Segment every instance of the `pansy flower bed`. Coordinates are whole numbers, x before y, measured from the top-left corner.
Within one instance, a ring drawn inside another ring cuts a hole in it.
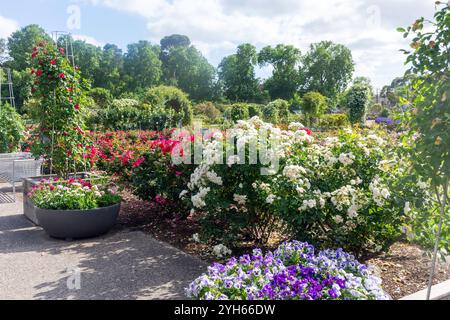
[[[326,250],[315,254],[314,247],[306,243],[295,241],[282,244],[276,251],[263,254],[261,250],[254,250],[253,254],[231,259],[224,264],[215,264],[208,268],[208,273],[203,275],[190,284],[186,291],[188,298],[200,300],[387,300],[391,298],[381,288],[381,279],[371,274],[367,267],[359,262],[351,255],[341,250]]]

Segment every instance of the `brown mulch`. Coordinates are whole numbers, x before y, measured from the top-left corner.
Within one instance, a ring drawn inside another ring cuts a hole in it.
[[[375,266],[378,274],[383,280],[383,288],[395,299],[399,299],[427,288],[429,277],[431,262],[430,256],[422,249],[418,246],[409,243],[397,242],[390,248],[389,252],[366,261],[366,264]],[[434,279],[434,285],[450,279],[450,264],[445,263],[441,260]]]
[[[124,200],[119,218],[119,226],[125,228],[133,230],[139,230],[150,234],[158,240],[169,243],[185,252],[198,257],[208,262],[216,260],[210,252],[210,246],[197,243],[192,239],[192,235],[199,232],[199,226],[193,221],[187,220],[180,215],[172,213],[173,211],[154,204],[138,200],[128,192],[124,192]],[[431,259],[419,246],[402,242],[397,242],[390,248],[389,252],[365,261],[366,264],[372,266],[374,270],[383,280],[383,288],[396,300],[421,290],[427,287]],[[441,263],[434,280],[436,284],[450,279],[450,264]],[[236,255],[251,251],[253,245],[249,243],[243,247],[232,251]]]

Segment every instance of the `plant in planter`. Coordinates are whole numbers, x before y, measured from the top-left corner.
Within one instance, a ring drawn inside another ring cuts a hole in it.
[[[72,66],[66,56],[63,48],[58,49],[55,44],[42,42],[34,48],[31,56],[33,67],[31,72],[35,77],[32,90],[35,102],[31,114],[33,119],[38,124],[32,147],[33,155],[48,159],[50,175],[55,174],[56,179],[51,180],[33,179],[25,179],[24,194],[24,214],[34,222],[41,225],[48,234],[56,238],[73,239],[92,237],[102,234],[110,230],[115,223],[120,209],[120,197],[107,188],[108,182],[101,180],[78,180],[87,176],[76,172],[81,168],[86,169],[92,162],[92,149],[89,137],[85,131],[85,106],[87,102],[86,88],[87,84],[81,77],[79,69]]]
[[[33,50],[32,57],[32,73],[35,77],[32,90],[35,103],[30,115],[38,125],[34,134],[37,138],[31,149],[34,155],[46,158],[49,162],[51,174],[55,173],[59,176],[66,178],[70,173],[86,167],[88,163],[86,159],[87,141],[85,130],[85,104],[87,100],[86,91],[87,83],[80,77],[80,71],[71,65],[62,48],[58,50],[54,44],[43,43],[38,44]]]
[[[120,209],[121,196],[117,193],[117,188],[111,186],[105,178],[87,180],[79,179],[71,179],[63,181],[56,178],[43,181],[38,185],[37,184],[28,195],[33,204],[36,206],[36,215],[39,222],[46,232],[52,237],[66,239],[75,239],[93,237],[105,233],[111,229],[115,223]]]

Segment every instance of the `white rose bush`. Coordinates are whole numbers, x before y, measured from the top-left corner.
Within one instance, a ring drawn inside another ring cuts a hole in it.
[[[247,121],[239,121],[225,136],[219,132],[209,135],[203,143],[204,152],[203,162],[196,168],[185,191],[180,195],[192,208],[191,214],[200,221],[202,229],[201,236],[203,240],[232,246],[240,241],[252,240],[263,245],[276,233],[313,244],[322,248],[341,248],[359,254],[369,251],[376,252],[386,249],[401,235],[406,203],[397,188],[405,173],[405,161],[396,151],[393,144],[372,131],[357,132],[347,129],[340,132],[338,136],[315,141],[308,130],[298,123],[293,123],[284,131],[255,117]],[[252,141],[258,141],[255,148],[250,147]],[[229,151],[235,151],[239,156]]]

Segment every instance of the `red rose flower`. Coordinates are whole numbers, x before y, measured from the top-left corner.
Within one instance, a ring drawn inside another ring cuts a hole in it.
[[[74,108],[76,109],[74,110],[80,110],[80,105],[79,104],[75,104]]]
[[[59,76],[59,78],[64,79],[65,78],[65,74],[64,73],[60,73]]]
[[[36,76],[39,77],[42,75],[43,71],[41,70],[39,70],[36,72]]]
[[[33,51],[32,56],[33,59],[37,57],[38,56],[38,52],[34,52]]]
[[[31,69],[31,74],[34,74],[35,72],[35,70],[33,69]]]
[[[51,65],[56,65],[56,62],[53,58],[50,62]]]

